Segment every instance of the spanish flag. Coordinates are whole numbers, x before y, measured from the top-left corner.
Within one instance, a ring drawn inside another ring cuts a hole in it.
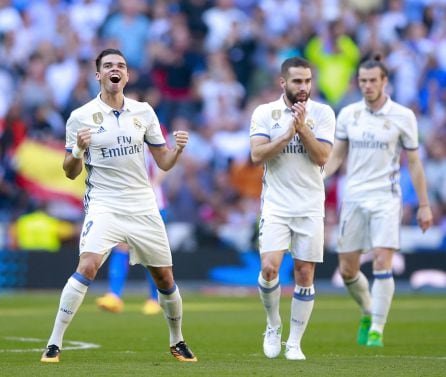
[[[75,180],[71,180],[66,177],[62,166],[65,154],[65,148],[63,142],[56,142],[52,141],[47,143],[30,139],[25,139],[17,148],[14,154],[14,158],[17,175],[17,183],[37,199],[48,200],[60,199],[69,201],[80,206],[82,205],[82,200],[85,188],[85,182],[86,174],[85,169]]]

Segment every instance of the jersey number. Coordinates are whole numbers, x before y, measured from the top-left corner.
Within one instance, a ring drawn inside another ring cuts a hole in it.
[[[93,224],[93,221],[88,221],[85,225],[85,229],[82,233],[82,237],[85,237],[89,232]]]

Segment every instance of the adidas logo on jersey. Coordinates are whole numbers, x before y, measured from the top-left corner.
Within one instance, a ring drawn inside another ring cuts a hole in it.
[[[101,133],[106,131],[103,127],[102,125],[98,130],[97,133]]]
[[[272,129],[278,129],[282,127],[277,123],[273,125],[275,126],[272,127]]]

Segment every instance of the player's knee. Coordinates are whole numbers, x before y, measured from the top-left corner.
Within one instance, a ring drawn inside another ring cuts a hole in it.
[[[153,279],[157,288],[165,290],[167,290],[173,287],[174,283],[173,275],[167,270],[159,270],[152,274]]]
[[[100,265],[100,260],[97,260],[97,258],[91,258],[85,257],[80,260],[78,267],[77,265],[76,273],[77,272],[78,272],[83,276],[90,280],[94,280],[101,264]]]
[[[267,281],[271,281],[277,278],[279,272],[279,268],[273,264],[271,263],[265,263],[262,267],[262,277]]]
[[[349,281],[356,277],[358,273],[358,269],[351,266],[347,264],[341,264],[339,267],[339,271],[343,280],[345,281]]]
[[[84,265],[79,265],[77,271],[79,273],[86,278],[90,280],[94,280],[96,276],[98,269],[99,268],[94,265],[90,264],[91,265],[87,265],[83,264]]]
[[[303,265],[296,268],[295,269],[295,279],[297,284],[304,286],[308,286],[312,284],[313,282],[314,271],[312,267],[309,265]]]

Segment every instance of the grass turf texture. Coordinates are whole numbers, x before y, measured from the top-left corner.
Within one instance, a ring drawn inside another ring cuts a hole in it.
[[[183,332],[186,340],[199,359],[198,363],[179,363],[169,353],[167,328],[162,315],[148,317],[141,314],[142,295],[125,296],[125,311],[119,315],[98,311],[93,301],[98,295],[88,294],[65,336],[64,348],[71,340],[98,344],[101,348],[78,350],[63,350],[60,364],[42,364],[39,360],[52,326],[59,299],[59,292],[0,294],[0,376],[69,376],[111,377],[116,376],[172,376],[185,377],[252,376],[256,377],[297,375],[302,376],[431,376],[446,376],[446,298],[441,295],[401,295],[395,297],[384,339],[385,347],[381,349],[372,349],[356,345],[355,340],[360,313],[351,299],[341,295],[318,295],[311,320],[303,341],[303,350],[307,357],[307,361],[287,361],[282,354],[276,359],[265,359],[262,350],[262,333],[265,327],[265,316],[258,297],[219,297],[188,293],[183,294],[184,309]],[[284,325],[283,340],[288,336],[290,297],[282,297],[281,310]]]

